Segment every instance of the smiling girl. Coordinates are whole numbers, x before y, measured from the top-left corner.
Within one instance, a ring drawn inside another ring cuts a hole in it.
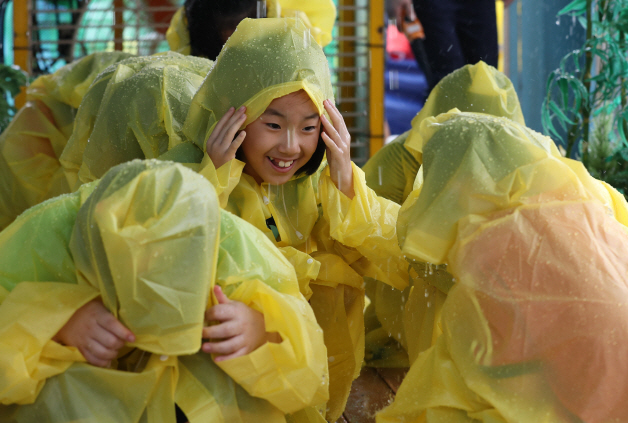
[[[398,247],[395,224],[399,206],[378,196],[366,186],[363,173],[350,159],[350,136],[341,114],[334,105],[329,68],[323,53],[300,20],[288,19],[244,20],[224,47],[214,66],[194,97],[183,130],[183,135],[205,151],[199,172],[211,181],[217,190],[222,207],[251,223],[276,244],[296,269],[302,294],[308,299],[323,330],[328,353],[330,377],[330,400],[327,405],[326,420],[335,421],[343,411],[353,379],[359,374],[364,354],[364,277],[376,279],[400,289],[406,287],[407,266]]]

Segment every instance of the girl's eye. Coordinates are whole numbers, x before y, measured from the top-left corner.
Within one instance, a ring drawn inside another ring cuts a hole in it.
[[[307,132],[311,132],[315,130],[316,128],[316,126],[308,126],[303,129],[303,130]]]
[[[281,129],[281,126],[275,123],[267,123],[266,126],[272,129]]]

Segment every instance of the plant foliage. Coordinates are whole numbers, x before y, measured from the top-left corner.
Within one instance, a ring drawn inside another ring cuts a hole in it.
[[[628,30],[628,0],[573,0],[558,13],[558,17],[568,15],[586,29],[586,39],[582,48],[569,53],[561,60],[559,68],[552,72],[548,79],[542,113],[542,122],[545,131],[564,146],[568,157],[581,159],[592,175],[609,183],[624,193],[628,194],[628,46],[626,38]]]
[[[16,112],[13,100],[16,95],[20,93],[21,88],[27,84],[27,74],[20,69],[19,67],[0,64],[0,91],[2,95],[0,95],[0,133],[8,126]]]

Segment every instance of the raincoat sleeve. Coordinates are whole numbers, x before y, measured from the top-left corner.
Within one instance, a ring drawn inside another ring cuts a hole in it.
[[[356,251],[368,261],[360,259],[354,263],[355,258],[350,261],[352,267],[361,269],[358,273],[384,282],[402,291],[408,284],[407,264],[398,245],[396,227],[397,216],[400,206],[379,196],[366,185],[364,173],[352,162],[355,198],[350,199],[336,187],[330,176],[328,167],[324,170],[319,183],[319,192],[325,221],[329,224],[329,234],[331,238],[344,246]]]
[[[291,247],[279,247],[279,249],[285,257],[295,269],[299,285],[299,289],[307,301],[312,295],[312,291],[309,285],[311,281],[316,279],[322,264],[318,260],[314,260],[310,255]]]
[[[230,195],[240,180],[245,164],[237,159],[233,159],[216,169],[211,159],[205,152],[201,163],[199,173],[205,177],[214,187],[218,195],[221,208],[225,208],[227,204]]]
[[[317,323],[312,310],[300,292],[294,269],[284,257],[260,231],[228,212],[222,211],[221,239],[216,279],[230,299],[240,301],[264,314],[267,332],[278,332],[282,339],[281,343],[266,343],[248,355],[216,363],[252,396],[265,399],[284,413],[291,413],[312,405],[324,403],[328,398],[328,383],[326,351],[321,330]]]
[[[74,266],[68,246],[72,229],[78,208],[92,187],[86,186],[80,192],[56,198],[29,209],[0,234],[0,266],[3,270],[0,276],[0,404],[25,404],[33,402],[44,385],[47,378],[63,372],[74,362],[85,360],[77,349],[61,345],[51,340],[78,308],[99,295],[93,288],[77,285]]]

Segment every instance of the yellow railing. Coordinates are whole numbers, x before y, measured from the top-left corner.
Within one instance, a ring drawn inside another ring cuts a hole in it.
[[[382,148],[384,140],[384,79],[385,53],[384,38],[385,34],[384,11],[384,0],[370,0],[369,5],[369,65],[370,69],[369,88],[369,151],[371,156]]]
[[[30,2],[25,0],[13,1],[14,49],[14,64],[18,66],[30,74],[29,49],[29,40],[28,23],[29,11],[28,9]],[[15,100],[16,107],[22,107],[25,102],[25,92],[23,88],[22,93],[17,96]]]

